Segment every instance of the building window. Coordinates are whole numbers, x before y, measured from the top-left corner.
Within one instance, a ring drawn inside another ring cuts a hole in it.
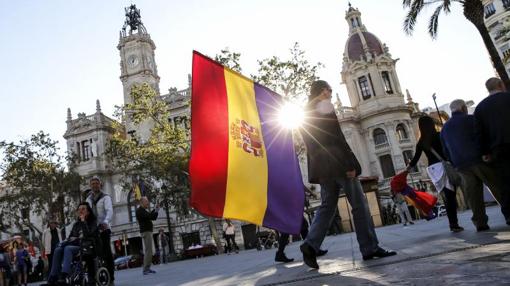
[[[406,165],[407,166],[412,159],[413,157],[413,152],[410,150],[405,150],[404,152],[403,150],[403,155],[404,161]],[[417,166],[415,166],[409,171],[412,172],[418,172],[419,170]]]
[[[187,249],[191,246],[196,245],[200,245],[201,243],[200,239],[200,235],[198,231],[194,232],[188,233],[181,233],[181,236],[183,245],[183,249]]]
[[[76,152],[75,154],[77,158],[76,158],[78,161],[79,163],[81,160],[81,151],[80,142],[76,142],[77,148]]]
[[[136,222],[136,205],[135,192],[132,190],[131,190],[128,195],[127,200],[128,213],[130,222]]]
[[[21,211],[21,218],[24,220],[28,220],[26,221],[30,220],[30,209],[28,208],[22,208]]]
[[[510,0],[502,0],[503,6],[505,9],[510,9]]]
[[[387,137],[384,130],[380,128],[378,128],[373,131],[374,144],[377,145],[375,146],[388,143]]]
[[[408,141],[409,137],[408,135],[405,127],[403,123],[397,125],[396,130],[397,136],[400,142],[404,141]]]
[[[379,159],[383,175],[384,178],[388,178],[394,176],[395,174],[394,166],[393,164],[391,155],[387,154],[385,155],[379,156]]]
[[[387,71],[383,71],[381,75],[383,80],[385,91],[388,94],[393,94],[393,91],[390,79],[389,73]]]
[[[493,3],[492,2],[488,4],[484,7],[485,18],[487,18],[495,14],[496,10]]]
[[[81,142],[81,150],[82,152],[81,157],[81,161],[88,161],[90,158],[91,149],[89,144],[91,140],[85,140]]]
[[[361,76],[363,77],[358,78],[358,81],[361,92],[362,98],[365,100],[369,99],[371,96],[371,91],[369,85],[368,80],[366,76]]]

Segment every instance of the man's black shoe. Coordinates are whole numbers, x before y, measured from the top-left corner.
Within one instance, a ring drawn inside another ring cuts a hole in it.
[[[376,252],[373,253],[369,255],[363,255],[363,260],[370,260],[374,258],[382,258],[395,255],[398,254],[394,251],[389,251],[379,247]]]
[[[277,262],[281,262],[286,263],[294,261],[295,260],[287,257],[286,257],[285,253],[281,252],[277,252],[275,256],[275,261]]]
[[[476,228],[477,230],[477,232],[481,232],[485,231],[490,230],[490,227],[487,225],[482,225],[484,226],[480,226]]]
[[[328,250],[319,249],[319,250],[316,255],[318,257],[322,256],[328,253]]]
[[[318,269],[319,269],[319,265],[317,264],[315,251],[310,245],[305,242],[300,247],[300,249],[303,254],[303,259],[305,264],[311,268]]]

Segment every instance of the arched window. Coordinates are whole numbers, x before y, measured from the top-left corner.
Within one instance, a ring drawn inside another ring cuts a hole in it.
[[[380,145],[388,143],[387,137],[385,132],[383,129],[379,128],[378,128],[373,131],[374,144],[376,145]]]
[[[409,137],[405,127],[404,124],[401,123],[397,125],[396,130],[397,136],[399,140],[399,141],[403,141],[409,139]]]

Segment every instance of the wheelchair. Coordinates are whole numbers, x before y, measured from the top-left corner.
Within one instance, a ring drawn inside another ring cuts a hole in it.
[[[68,277],[67,284],[71,286],[110,286],[111,278],[102,258],[97,255],[98,252],[97,241],[88,241],[82,241],[80,244],[80,250],[75,256],[71,265],[71,272]]]

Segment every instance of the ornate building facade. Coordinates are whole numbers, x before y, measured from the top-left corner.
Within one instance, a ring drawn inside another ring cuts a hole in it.
[[[484,7],[484,12],[485,24],[497,49],[506,69],[507,73],[510,74],[510,0],[482,0]]]
[[[417,104],[412,99],[408,91],[406,103],[396,70],[396,64],[397,60],[393,59],[387,46],[382,42],[364,26],[359,10],[350,6],[345,17],[349,26],[349,36],[345,46],[341,76],[342,83],[346,86],[351,106],[343,106],[339,99],[337,108],[339,121],[346,138],[361,164],[363,171],[362,176],[377,176],[379,180],[379,187],[382,195],[389,195],[389,179],[398,172],[403,170],[413,155],[418,136],[417,118],[422,115]],[[412,180],[426,180],[425,164],[421,161],[412,175]]]

